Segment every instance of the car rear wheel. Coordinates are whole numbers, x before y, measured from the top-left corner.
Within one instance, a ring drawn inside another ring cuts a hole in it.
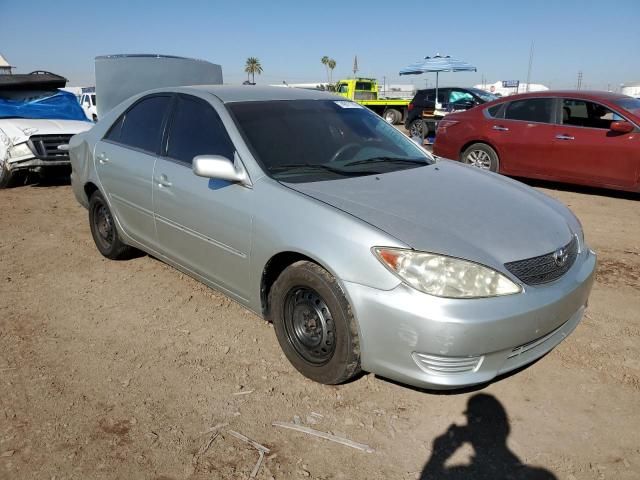
[[[489,170],[496,173],[499,169],[499,159],[495,149],[484,143],[476,143],[471,145],[466,149],[464,151],[461,156],[461,161],[468,164],[484,170]]]
[[[116,227],[114,219],[107,204],[102,195],[99,191],[95,191],[91,196],[89,204],[89,219],[91,232],[97,248],[101,254],[107,258],[115,260],[130,258],[133,252],[133,248],[127,245],[121,240]]]
[[[294,367],[306,377],[323,384],[338,384],[349,380],[360,372],[360,351],[357,325],[349,304],[335,278],[320,266],[310,261],[299,261],[286,268],[274,283],[269,294],[269,318],[273,323],[278,341],[285,355]]]
[[[394,109],[388,109],[383,113],[383,117],[386,122],[392,125],[398,123],[401,117],[401,113]]]
[[[409,132],[411,137],[418,137],[425,138],[426,135],[424,122],[420,118],[411,122],[409,126]]]

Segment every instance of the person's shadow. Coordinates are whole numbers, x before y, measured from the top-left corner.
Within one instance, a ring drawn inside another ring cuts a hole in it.
[[[500,480],[504,479],[549,480],[557,480],[556,476],[546,469],[526,465],[508,448],[506,441],[510,431],[509,421],[505,409],[494,396],[486,394],[476,394],[469,399],[466,412],[467,425],[461,426],[452,424],[445,433],[434,439],[431,457],[426,464],[421,475],[420,480],[483,479]],[[470,464],[445,467],[446,462],[464,443],[469,443],[475,452]]]

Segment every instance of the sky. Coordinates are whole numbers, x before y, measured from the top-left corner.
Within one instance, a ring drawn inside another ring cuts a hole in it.
[[[354,56],[358,57],[359,75],[386,79],[387,83],[412,83],[420,87],[435,85],[435,74],[398,77],[398,71],[404,66],[436,53],[465,60],[477,67],[477,73],[441,73],[440,85],[462,86],[501,80],[526,80],[532,41],[535,47],[530,81],[554,88],[576,88],[578,72],[582,72],[582,88],[618,90],[621,84],[640,82],[640,0],[522,0],[500,1],[455,0],[451,1],[389,0],[332,1],[246,0],[224,1],[112,0],[99,2],[63,0],[0,0],[0,52],[16,69],[13,73],[27,73],[34,70],[48,70],[69,78],[69,86],[94,85],[94,58],[99,55],[131,53],[157,53],[197,58],[221,64],[225,83],[237,84],[245,80],[244,65],[248,56],[258,57],[265,72],[255,79],[260,84],[319,82],[328,79],[320,57],[327,55],[338,62],[333,74],[334,80],[351,76]]]

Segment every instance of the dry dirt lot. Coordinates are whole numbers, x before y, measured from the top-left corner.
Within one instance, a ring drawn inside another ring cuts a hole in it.
[[[599,255],[599,269],[587,316],[572,336],[540,361],[515,374],[473,390],[443,394],[416,390],[369,375],[339,387],[322,386],[302,378],[281,355],[271,326],[222,295],[148,256],[121,262],[104,260],[95,248],[89,232],[86,211],[75,202],[69,185],[38,185],[0,191],[0,479],[189,479],[248,478],[259,456],[257,451],[228,432],[238,431],[270,449],[256,478],[369,479],[477,478],[639,479],[640,471],[640,198],[634,196],[545,185],[542,190],[570,205],[583,222],[589,242]],[[274,428],[272,421],[294,422],[364,443],[376,451],[368,453],[290,430]],[[224,422],[217,437],[207,430]]]

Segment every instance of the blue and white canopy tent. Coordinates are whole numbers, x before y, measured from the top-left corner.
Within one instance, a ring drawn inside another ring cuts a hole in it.
[[[427,56],[422,60],[412,64],[400,70],[399,75],[411,75],[434,72],[436,73],[436,94],[435,98],[436,106],[437,108],[438,96],[438,77],[440,72],[446,72],[477,71],[476,67],[464,61],[453,58],[449,56],[443,56],[437,54],[432,57]]]

